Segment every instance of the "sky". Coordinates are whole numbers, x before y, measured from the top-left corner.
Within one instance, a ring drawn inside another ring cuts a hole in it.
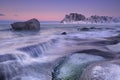
[[[63,19],[66,14],[73,13],[79,13],[84,15],[88,17],[92,15],[98,15],[109,16],[120,17],[120,0],[0,0],[0,20],[27,20],[32,18],[36,18],[40,20],[44,20],[50,21],[48,20],[58,21]]]

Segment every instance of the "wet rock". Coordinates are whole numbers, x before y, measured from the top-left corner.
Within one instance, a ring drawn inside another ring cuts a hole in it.
[[[13,80],[43,80],[38,78],[37,78],[33,76],[18,76],[12,79]]]
[[[100,62],[94,63],[90,65],[86,68],[86,71],[85,69],[80,79],[78,80],[119,80],[120,78],[120,60],[112,60],[114,61],[110,61]]]
[[[62,32],[61,35],[67,35],[67,33],[66,32]]]
[[[52,65],[50,64],[43,64],[36,62],[32,62],[28,61],[26,62],[22,61],[24,62],[16,61],[9,61],[11,62],[1,63],[0,64],[0,80],[27,80],[25,79],[32,80],[51,80],[51,77],[49,73],[49,69],[48,68]]]
[[[9,80],[13,77],[17,75],[17,74],[22,70],[18,67],[21,66],[18,62],[14,61],[9,61],[11,62],[1,63],[0,64],[0,80]]]
[[[51,80],[79,80],[80,76],[84,70],[87,66],[89,64],[92,62],[101,61],[101,60],[105,60],[103,57],[92,55],[81,53],[82,54],[76,53],[74,54],[69,56],[65,58],[65,60],[60,62],[59,65],[54,68],[53,77],[53,79]]]
[[[87,50],[78,51],[75,53],[84,53],[88,54],[93,55],[101,56],[107,59],[113,59],[117,57],[117,54],[116,54],[109,52],[99,50],[95,49],[89,49]]]
[[[26,53],[28,55],[35,58],[36,57],[40,57],[41,55],[42,54],[46,52],[50,49],[53,48],[56,43],[58,43],[59,39],[57,37],[56,39],[52,39],[46,42],[40,43],[33,45],[28,46],[16,49]]]
[[[5,55],[0,55],[0,62],[3,62],[11,60],[16,60],[16,57],[14,55],[10,54],[3,54]]]
[[[82,31],[89,31],[90,29],[85,27],[80,29]]]
[[[115,45],[111,45],[105,46],[111,51],[116,52],[120,52],[120,43],[119,43]]]
[[[94,27],[90,27],[90,29],[97,29]]]
[[[111,40],[112,40],[120,42],[120,33],[119,35],[111,37],[106,38],[106,39]]]
[[[27,57],[25,55],[21,54],[3,54],[5,55],[0,55],[0,62],[12,61],[17,60],[23,60]]]
[[[40,30],[40,23],[37,19],[33,18],[34,19],[31,19],[25,22],[16,22],[12,24],[11,25],[13,30]]]
[[[100,45],[113,45],[119,43],[119,41],[117,40],[104,40],[102,41],[98,41],[93,43],[93,44]]]
[[[102,28],[90,27],[85,27],[81,28],[77,28],[78,31],[89,31],[98,30],[102,30]]]

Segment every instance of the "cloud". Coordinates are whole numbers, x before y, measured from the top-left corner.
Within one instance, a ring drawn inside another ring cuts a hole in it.
[[[5,14],[0,13],[0,16],[5,16]]]

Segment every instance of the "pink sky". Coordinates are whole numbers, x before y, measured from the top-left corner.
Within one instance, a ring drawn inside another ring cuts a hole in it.
[[[74,13],[78,13],[82,14],[86,16],[96,15],[111,16],[115,16],[120,17],[120,0],[0,0],[0,20],[27,20],[32,18],[36,18],[40,20],[62,20],[64,18],[65,14]]]

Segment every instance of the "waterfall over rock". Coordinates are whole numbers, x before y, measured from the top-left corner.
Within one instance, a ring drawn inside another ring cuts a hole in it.
[[[58,39],[52,39],[47,42],[45,42],[38,44],[26,47],[24,47],[17,50],[19,50],[25,52],[32,57],[38,57],[42,54],[49,50],[51,48],[55,46],[55,43],[59,42],[58,41]]]

